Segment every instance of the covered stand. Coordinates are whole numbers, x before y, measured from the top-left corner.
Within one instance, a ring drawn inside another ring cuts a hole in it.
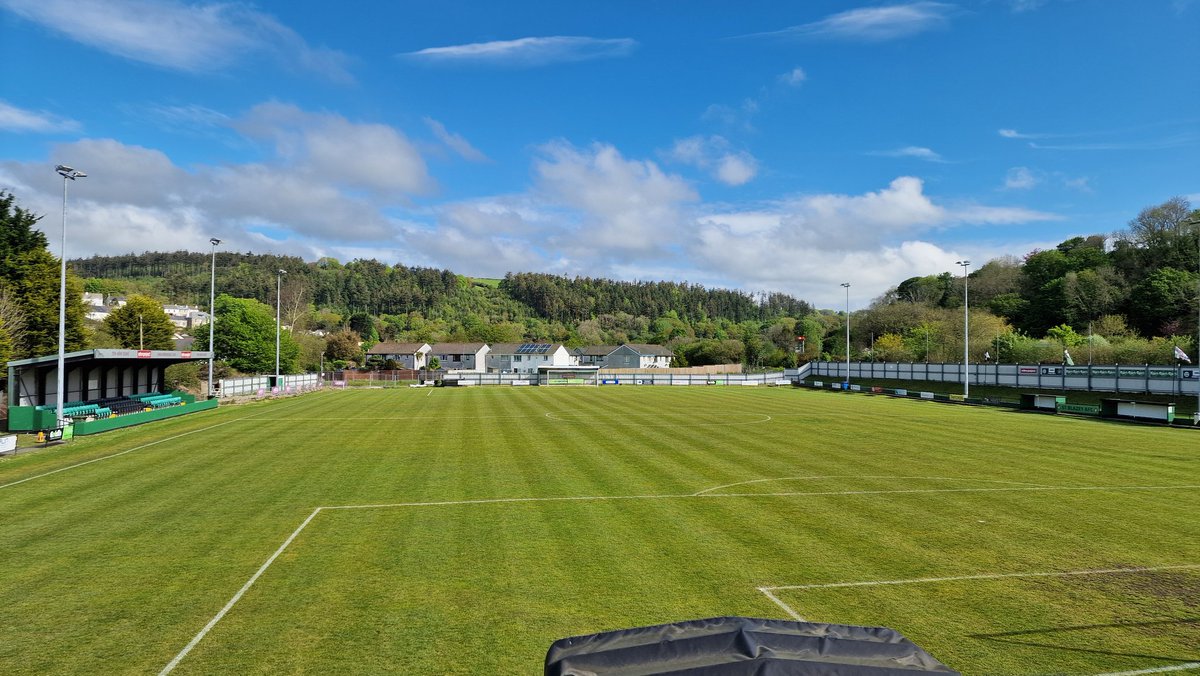
[[[655,674],[702,675],[905,676],[920,672],[957,674],[897,632],[889,628],[855,626],[734,617],[720,617],[565,638],[554,642],[547,653],[544,673],[548,676],[584,675],[631,676]]]

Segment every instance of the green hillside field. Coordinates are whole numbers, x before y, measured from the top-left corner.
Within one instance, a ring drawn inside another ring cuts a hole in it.
[[[1200,673],[1200,435],[1192,431],[787,388],[713,387],[490,388],[337,391],[236,406],[85,438],[0,461],[0,673],[539,673],[546,648],[558,637],[726,614],[891,626],[963,674]]]

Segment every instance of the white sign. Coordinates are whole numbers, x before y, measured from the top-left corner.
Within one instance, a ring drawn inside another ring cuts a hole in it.
[[[512,386],[530,386],[530,381],[528,380],[512,380]]]
[[[16,452],[17,435],[8,435],[0,437],[0,453]]]

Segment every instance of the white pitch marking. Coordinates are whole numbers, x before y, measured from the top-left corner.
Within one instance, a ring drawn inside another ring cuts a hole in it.
[[[178,654],[159,672],[159,676],[164,676],[172,671],[180,662],[231,609],[286,548],[291,544],[300,533],[323,509],[319,506],[296,529],[224,606]]]
[[[100,461],[118,457],[138,450],[200,432],[204,431],[246,419],[240,418],[227,421],[144,444],[124,451],[79,463],[47,472],[9,483],[0,485],[0,489],[6,488],[51,475],[80,467]]]
[[[1012,573],[994,573],[970,575],[890,580],[843,582],[759,587],[761,591],[796,590],[858,587],[965,581],[1031,577],[1059,577],[1110,574],[1118,574],[1172,570],[1200,569],[1200,564],[1179,564],[1175,565],[1066,571]]]
[[[169,673],[232,608],[244,594],[319,512],[331,510],[375,509],[469,505],[552,502],[611,501],[623,500],[749,497],[758,497],[762,494],[720,494],[699,496],[687,494],[661,494],[657,495],[531,497],[420,502],[344,505],[317,507],[221,610],[161,672],[159,676]],[[873,584],[900,584],[908,582],[928,582],[961,579],[986,579],[990,577],[1015,577],[1030,574],[1002,574],[987,576],[965,576],[953,578],[930,578],[922,580],[911,580],[856,583],[836,583],[829,585],[809,585],[757,588],[797,620],[801,620],[800,616],[771,592],[775,590],[843,586],[861,586]],[[1095,490],[1200,488],[1200,486],[1153,486],[1149,487],[1097,487],[1031,488],[959,489],[966,492],[977,491],[1082,490]],[[812,496],[926,492],[945,492],[952,489],[934,489],[919,491],[869,491],[768,494],[778,496]],[[1161,568],[1116,569],[1111,572],[1123,572],[1141,570],[1156,570]],[[1163,568],[1200,568],[1199,564]],[[1061,575],[1064,573],[1043,573],[1039,575]]]
[[[768,597],[772,601],[780,607],[790,616],[795,620],[799,622],[805,621],[804,618],[788,605],[771,592],[771,588],[763,587],[759,587],[758,590]]]
[[[1145,674],[1150,674],[1170,672],[1186,671],[1194,669],[1200,669],[1200,662],[1186,663],[1163,667],[1143,669],[1139,670],[1118,672],[1112,672],[1096,675],[1099,676],[1139,676]]]
[[[256,418],[262,413],[257,413],[182,433],[168,438],[161,439],[113,454],[90,460],[54,470],[9,483],[0,485],[0,489],[6,488],[51,475],[105,460],[117,457],[152,446],[193,434],[213,429],[225,425],[250,419]]]
[[[1165,486],[1096,486],[969,488],[873,490],[804,492],[803,491],[766,493],[680,494],[651,494],[600,496],[562,496],[540,497],[486,498],[448,501],[409,502],[324,506],[324,510],[397,508],[488,504],[550,502],[673,499],[700,498],[705,499],[771,497],[808,497],[935,493],[960,492],[1011,492],[1048,491],[1148,490],[1200,489],[1200,485],[1169,485]]]
[[[886,479],[907,480],[914,479],[960,481],[976,481],[1027,486],[1049,487],[1045,484],[989,479],[961,477],[900,476],[870,475],[827,475],[823,476],[798,476],[766,478],[738,482],[705,489],[691,495],[698,496],[726,488],[744,485],[774,481],[840,479],[848,478],[853,479]]]

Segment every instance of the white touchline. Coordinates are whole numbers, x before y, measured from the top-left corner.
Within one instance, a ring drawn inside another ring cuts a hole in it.
[[[1049,487],[1045,484],[981,478],[963,477],[900,476],[876,475],[822,475],[818,476],[796,476],[765,478],[744,481],[717,486],[705,489],[691,495],[700,496],[719,490],[744,485],[776,481],[839,479],[875,479],[908,480],[918,479],[929,480],[964,481],[970,481],[1042,487]]]
[[[1131,671],[1117,672],[1112,672],[1096,675],[1099,676],[1139,676],[1145,674],[1152,674],[1170,672],[1186,671],[1196,669],[1200,669],[1200,662],[1192,662],[1163,667],[1151,668]]]
[[[1069,571],[1002,573],[993,573],[969,575],[904,579],[844,582],[792,585],[766,586],[759,589],[773,591],[839,588],[930,583],[1029,577],[1056,577],[1147,572],[1170,570],[1200,569],[1200,564],[1179,564],[1159,566],[1098,569],[1089,569]]]
[[[323,509],[318,506],[284,542],[262,565],[255,573],[222,608],[180,652],[159,672],[159,676],[163,676],[173,670],[181,661],[228,612],[254,583],[312,520]]]
[[[48,476],[94,463],[118,457],[159,444],[229,424],[255,418],[263,414],[256,413],[193,430],[151,442],[113,454],[78,463],[9,483],[0,485],[0,489],[6,488]]]
[[[97,458],[47,472],[9,483],[0,485],[0,489],[6,488],[55,474],[87,465],[104,460],[115,458],[145,448],[193,434],[243,420],[245,418],[240,418],[212,425],[151,442],[113,454]]]

